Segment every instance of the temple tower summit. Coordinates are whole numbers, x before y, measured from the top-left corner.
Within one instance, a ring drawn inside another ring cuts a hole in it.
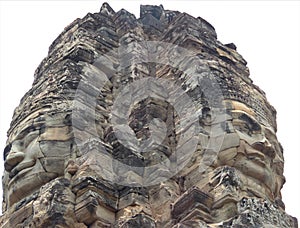
[[[282,148],[276,137],[276,111],[268,102],[263,91],[252,83],[246,63],[233,43],[223,44],[217,40],[216,29],[201,17],[195,18],[185,13],[167,10],[160,6],[141,5],[140,19],[124,9],[116,12],[105,2],[98,13],[88,13],[83,19],[77,19],[68,26],[50,46],[48,55],[41,63],[35,72],[33,86],[24,96],[15,110],[8,134],[7,144],[4,150],[3,199],[3,214],[0,219],[0,226],[4,228],[19,227],[69,227],[76,228],[117,227],[160,227],[165,228],[186,227],[298,227],[297,219],[285,213],[281,192],[285,179],[283,172],[284,161]]]

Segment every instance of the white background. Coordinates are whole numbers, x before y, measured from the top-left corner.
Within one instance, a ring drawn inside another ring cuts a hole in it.
[[[282,191],[284,201],[286,205],[286,212],[300,219],[300,155],[299,145],[300,135],[299,131],[300,121],[300,2],[295,1],[159,1],[110,1],[109,3],[115,11],[124,8],[139,17],[139,4],[163,4],[165,9],[175,10],[188,13],[196,17],[200,16],[208,21],[215,27],[219,40],[223,43],[235,42],[238,52],[247,60],[250,71],[250,76],[257,85],[266,92],[269,102],[277,109],[278,131],[277,135],[284,148],[285,164],[285,174],[287,181]],[[9,127],[14,108],[18,105],[22,97],[30,88],[33,81],[33,74],[38,65],[47,54],[48,48],[53,41],[63,30],[69,24],[78,17],[82,18],[89,12],[98,12],[103,1],[0,1],[0,148],[2,152],[5,146],[6,132]],[[4,169],[1,161],[0,173]]]

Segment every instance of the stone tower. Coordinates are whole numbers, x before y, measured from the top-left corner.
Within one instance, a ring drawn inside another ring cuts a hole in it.
[[[164,10],[162,6],[141,6],[140,19],[125,10],[115,12],[106,2],[98,13],[88,14],[82,19],[78,19],[69,25],[50,46],[48,55],[41,63],[35,73],[33,86],[24,96],[15,111],[8,134],[7,144],[4,151],[3,200],[3,214],[0,220],[1,227],[70,227],[74,228],[117,227],[266,227],[298,227],[297,219],[285,213],[280,191],[285,181],[283,174],[283,150],[276,137],[276,112],[266,99],[264,92],[252,83],[246,63],[233,43],[225,45],[218,41],[214,28],[204,19],[175,11]]]

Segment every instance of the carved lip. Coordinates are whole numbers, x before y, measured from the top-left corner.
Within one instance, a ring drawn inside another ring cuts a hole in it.
[[[258,150],[253,148],[252,146],[251,149],[246,149],[246,154],[249,159],[258,165],[259,165],[264,168],[265,167],[268,165],[268,156],[267,156],[262,152]]]
[[[248,157],[250,160],[263,168],[265,168],[267,166],[267,162],[266,160],[261,158],[261,156],[258,156],[254,154],[250,154],[252,155],[248,155]]]
[[[36,162],[33,160],[26,162],[22,162],[14,168],[12,170],[9,174],[10,179],[9,184],[25,175],[28,172],[33,169]]]
[[[32,167],[22,170],[16,175],[8,182],[8,186],[9,188],[12,184],[13,183],[17,180],[25,176],[26,174],[27,173],[33,169],[33,167]]]

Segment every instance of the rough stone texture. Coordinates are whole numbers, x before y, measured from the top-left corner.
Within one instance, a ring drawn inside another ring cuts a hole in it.
[[[276,112],[266,99],[264,92],[252,83],[246,63],[233,43],[225,45],[218,41],[214,28],[202,18],[195,18],[185,13],[164,10],[162,6],[141,6],[141,14],[139,19],[125,10],[114,12],[106,2],[98,13],[88,14],[82,19],[77,19],[64,30],[49,48],[49,53],[36,70],[33,86],[24,96],[15,111],[8,134],[7,146],[4,151],[5,169],[3,180],[4,191],[3,204],[3,214],[0,220],[1,227],[91,227],[289,227],[298,227],[297,219],[285,213],[280,191],[285,181],[283,174],[283,150],[276,137]],[[121,125],[119,129],[114,128],[112,121],[116,116],[118,121],[126,119],[127,126]],[[167,84],[156,84],[148,78],[169,80]],[[125,86],[135,82],[141,82],[143,78],[149,80],[129,89]],[[184,93],[193,101],[193,109],[186,105]],[[140,151],[136,146],[141,144],[150,151]],[[144,98],[139,102],[131,103],[135,96]],[[134,167],[128,170],[114,161]],[[122,103],[114,110],[114,105],[118,100]],[[149,90],[152,96],[142,97]],[[200,126],[197,131],[190,131],[196,126]],[[164,42],[155,45],[149,41]],[[163,160],[167,162],[153,168]],[[97,74],[96,80],[88,81]],[[131,108],[127,116],[127,105]],[[174,94],[180,94],[172,101]],[[160,56],[149,61],[155,55]]]

